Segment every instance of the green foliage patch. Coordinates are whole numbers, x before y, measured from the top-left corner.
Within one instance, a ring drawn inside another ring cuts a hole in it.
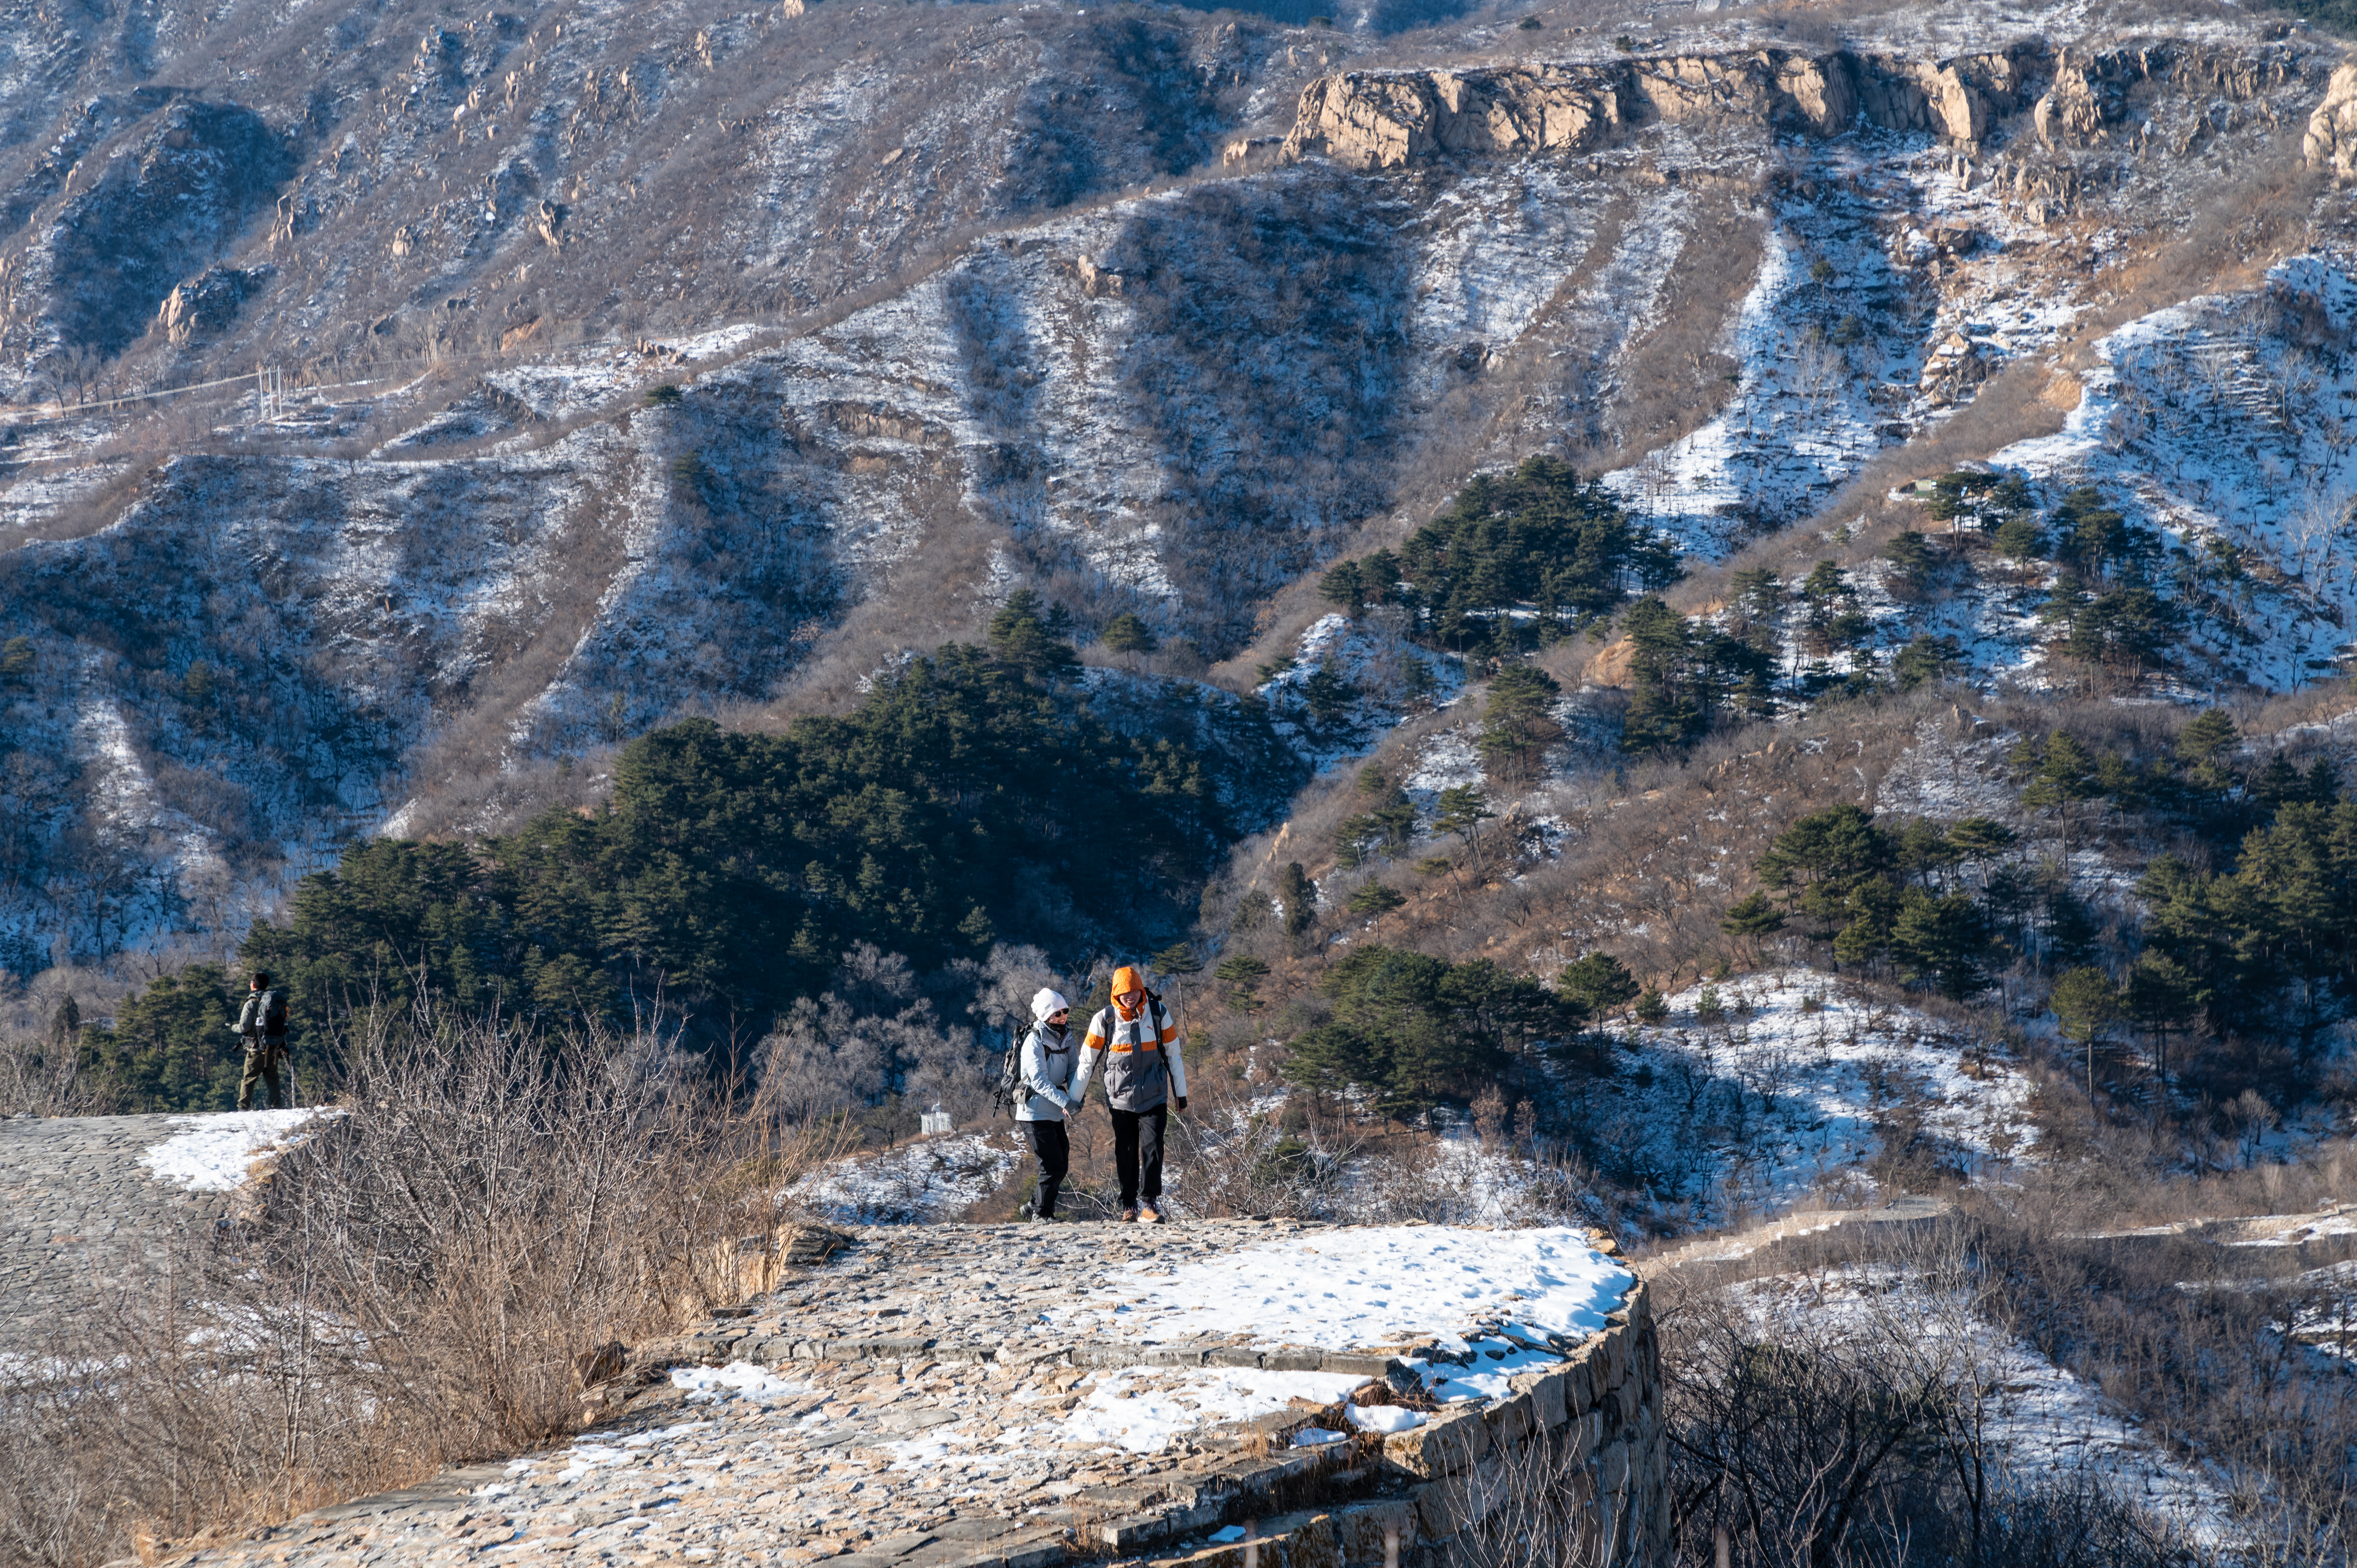
[[[1415,615],[1417,637],[1431,646],[1468,652],[1504,654],[1542,647],[1609,613],[1635,591],[1660,588],[1681,575],[1676,549],[1663,537],[1634,524],[1609,491],[1559,459],[1534,456],[1507,476],[1479,476],[1395,553],[1386,550],[1334,564],[1320,582],[1325,597],[1354,614],[1372,605],[1398,604]]]
[[[1098,724],[1027,671],[1064,667],[1056,647],[1017,618],[993,632],[1007,657],[954,644],[911,661],[845,717],[804,716],[778,735],[742,734],[694,719],[640,737],[621,754],[610,802],[592,814],[554,810],[511,834],[467,843],[365,840],[297,888],[286,925],[257,925],[241,954],[290,985],[298,1057],[318,1040],[324,1013],[434,993],[466,1009],[573,1016],[622,1012],[661,989],[704,1010],[759,1018],[821,988],[836,954],[866,940],[929,967],[982,955],[1002,930],[1051,945],[1164,941],[1186,921],[1189,894],[1229,834],[1196,754],[1182,744],[1123,736]],[[221,1104],[230,979],[199,965],[135,998],[102,1051],[113,1075],[156,1105]]]

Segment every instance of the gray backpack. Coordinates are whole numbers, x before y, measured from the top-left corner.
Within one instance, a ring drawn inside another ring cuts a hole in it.
[[[1021,1058],[1023,1045],[1028,1035],[1028,1031],[1017,1029],[1011,1031],[1009,1044],[1001,1062],[995,1080],[994,1100],[998,1112],[1013,1120],[1023,1100]]]

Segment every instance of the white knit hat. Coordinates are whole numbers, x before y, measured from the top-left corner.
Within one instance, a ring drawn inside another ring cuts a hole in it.
[[[1034,996],[1031,1003],[1031,1011],[1035,1021],[1044,1022],[1054,1013],[1070,1009],[1068,1002],[1060,993],[1050,988],[1041,988]]]

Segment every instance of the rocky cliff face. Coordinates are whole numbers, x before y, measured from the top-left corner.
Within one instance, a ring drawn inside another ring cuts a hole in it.
[[[1352,72],[1321,78],[1305,89],[1282,156],[1326,156],[1357,169],[1393,169],[1453,154],[1581,153],[1652,124],[1703,122],[1796,130],[1824,138],[1864,127],[1890,132],[1925,132],[1964,148],[1978,147],[1996,124],[2029,109],[2038,139],[2050,146],[2086,146],[2104,137],[2126,117],[2129,95],[2145,87],[2240,103],[2282,88],[2304,69],[2294,56],[2160,45],[2077,55],[2030,43],[1933,61],[1837,50],[1813,56],[1774,49],[1609,62],[1391,73]]]

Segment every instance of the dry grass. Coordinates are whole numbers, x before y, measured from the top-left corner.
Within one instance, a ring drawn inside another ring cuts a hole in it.
[[[281,1160],[249,1219],[211,1242],[190,1238],[161,1288],[116,1299],[81,1323],[60,1326],[46,1354],[7,1360],[0,1387],[0,1557],[68,1568],[251,1529],[327,1501],[415,1481],[443,1465],[511,1452],[571,1433],[582,1421],[576,1358],[597,1344],[673,1334],[765,1282],[748,1273],[740,1236],[774,1239],[785,1187],[827,1151],[717,1096],[698,1062],[656,1035],[557,1036],[499,1018],[463,1019],[425,1011],[406,1019],[365,1019],[339,1044],[348,1066],[347,1114]]]

